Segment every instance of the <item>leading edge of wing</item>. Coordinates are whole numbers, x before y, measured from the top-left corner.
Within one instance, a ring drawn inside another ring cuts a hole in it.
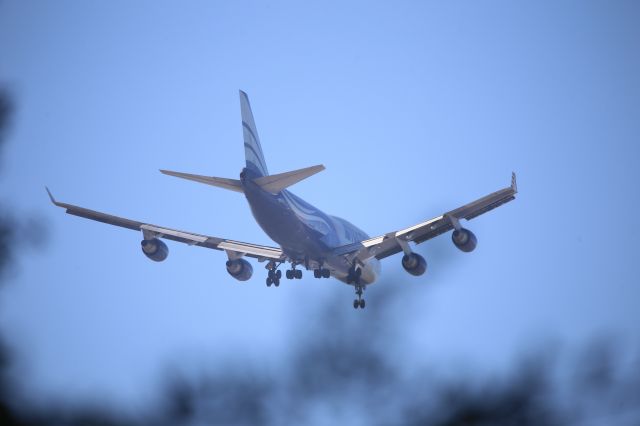
[[[66,209],[66,213],[108,224],[138,231],[158,237],[193,245],[244,255],[262,260],[266,259],[279,260],[284,260],[283,251],[279,248],[243,242],[168,228],[129,219],[57,201],[52,194],[48,187],[45,187],[51,201],[56,206]]]

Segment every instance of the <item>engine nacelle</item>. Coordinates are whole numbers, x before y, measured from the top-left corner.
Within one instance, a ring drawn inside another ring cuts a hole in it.
[[[228,273],[234,278],[239,281],[246,281],[251,278],[253,271],[251,264],[247,261],[241,258],[230,260],[226,261],[226,268]]]
[[[454,230],[452,234],[452,240],[457,248],[464,252],[471,252],[476,248],[477,244],[477,239],[475,235],[470,231],[464,228],[459,229],[461,230]]]
[[[425,259],[420,255],[416,253],[409,254],[405,254],[402,259],[402,265],[405,270],[411,274],[415,276],[419,276],[425,273],[427,267],[427,263]]]
[[[164,261],[167,257],[169,252],[168,248],[164,242],[157,238],[148,239],[150,240],[145,239],[141,241],[141,247],[144,254],[150,259],[154,261],[159,262]]]

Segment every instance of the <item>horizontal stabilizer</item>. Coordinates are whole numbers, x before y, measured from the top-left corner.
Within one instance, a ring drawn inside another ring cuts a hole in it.
[[[254,179],[254,182],[260,186],[264,190],[273,194],[276,194],[290,186],[325,169],[326,168],[322,165],[313,166],[288,172],[272,175],[265,176]]]
[[[160,172],[164,174],[177,177],[202,183],[223,188],[237,192],[244,192],[240,181],[235,179],[212,177],[178,172],[166,170],[161,169]]]

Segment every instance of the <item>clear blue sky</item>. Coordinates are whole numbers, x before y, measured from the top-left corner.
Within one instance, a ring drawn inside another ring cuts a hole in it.
[[[19,350],[24,384],[34,398],[97,395],[134,405],[146,401],[159,373],[172,362],[203,364],[218,359],[260,359],[275,369],[319,306],[331,300],[360,317],[364,328],[380,306],[369,304],[364,312],[352,310],[352,289],[336,281],[306,279],[267,289],[261,267],[249,283],[237,283],[226,274],[223,253],[171,243],[169,260],[157,265],[141,255],[138,234],[69,216],[49,204],[43,187],[46,183],[60,200],[152,223],[251,242],[271,243],[254,222],[242,195],[161,175],[158,168],[235,178],[244,165],[238,89],[248,92],[271,173],[322,163],[328,170],[295,186],[294,192],[329,213],[342,216],[373,235],[408,226],[508,185],[512,169],[519,173],[519,199],[468,224],[480,239],[477,251],[469,255],[455,250],[447,235],[418,246],[431,268],[421,279],[406,275],[397,256],[383,261],[384,278],[366,292],[370,295],[386,287],[399,289],[397,321],[404,345],[395,349],[399,364],[425,358],[446,370],[466,361],[481,368],[502,368],[516,353],[540,340],[553,339],[578,345],[599,334],[610,333],[634,344],[639,344],[640,292],[637,268],[640,231],[634,219],[639,209],[640,59],[640,4],[634,1],[442,2],[159,2],[4,1],[0,3],[0,80],[15,96],[17,110],[3,160],[2,199],[26,214],[36,213],[51,227],[47,249],[22,259],[18,274],[0,298],[2,327]]]

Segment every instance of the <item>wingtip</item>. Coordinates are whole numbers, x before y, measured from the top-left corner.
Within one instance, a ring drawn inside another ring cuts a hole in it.
[[[46,191],[51,201],[54,205],[57,205],[57,203],[51,192],[47,186],[45,186]]]
[[[183,173],[173,171],[164,169],[159,169],[159,171],[163,174],[168,176],[181,177],[182,174],[183,176]]]
[[[514,172],[512,172],[511,188],[517,193],[517,186],[516,173]]]

